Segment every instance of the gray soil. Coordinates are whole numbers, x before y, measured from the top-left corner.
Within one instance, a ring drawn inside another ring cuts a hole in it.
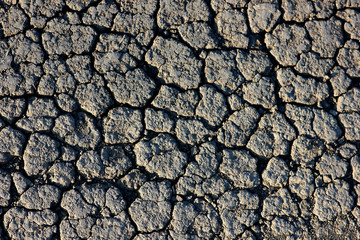
[[[278,239],[282,240],[345,239],[360,239],[360,0],[56,0],[2,0],[0,7],[0,239],[49,240],[123,240]]]

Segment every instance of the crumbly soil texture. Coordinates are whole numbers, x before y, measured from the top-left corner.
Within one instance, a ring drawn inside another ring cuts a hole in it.
[[[49,240],[196,240],[267,239],[271,240],[360,239],[360,0],[5,0],[1,0],[0,8],[0,239]]]

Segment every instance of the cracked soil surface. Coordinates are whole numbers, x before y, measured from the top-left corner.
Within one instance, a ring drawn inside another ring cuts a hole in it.
[[[0,8],[0,239],[113,240],[121,239],[146,240],[251,239],[309,240],[316,239],[360,239],[360,0],[1,0]]]

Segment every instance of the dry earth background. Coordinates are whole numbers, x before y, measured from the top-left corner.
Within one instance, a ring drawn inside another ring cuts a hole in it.
[[[6,0],[0,2],[0,193],[1,239],[232,239],[360,239],[360,74],[360,0],[354,0],[131,0]]]

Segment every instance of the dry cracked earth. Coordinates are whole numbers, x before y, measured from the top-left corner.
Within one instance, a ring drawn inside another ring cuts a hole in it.
[[[360,239],[360,0],[352,0],[44,0],[2,0],[0,7],[0,239],[110,239],[158,240],[209,239]]]

